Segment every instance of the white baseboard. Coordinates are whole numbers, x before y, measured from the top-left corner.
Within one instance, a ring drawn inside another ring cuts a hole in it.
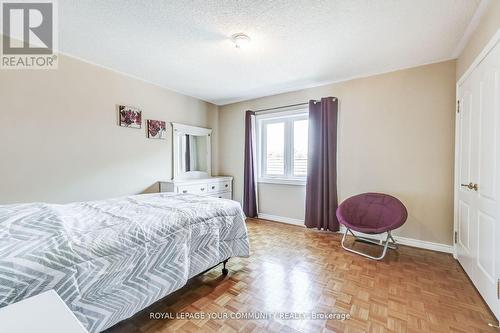
[[[401,243],[400,244],[419,248],[441,252],[452,254],[454,254],[454,249],[452,245],[449,245],[421,240],[420,240],[409,238],[398,236],[393,236],[397,242]]]
[[[394,239],[400,244],[418,248],[453,254],[454,250],[452,245],[449,245],[421,240],[398,236],[393,235]],[[273,215],[267,214],[263,214],[259,213],[257,218],[273,221],[295,225],[304,227],[304,220],[297,219]],[[360,236],[377,240],[381,240],[384,234],[378,235],[366,234],[355,232],[355,234]],[[345,227],[341,225],[339,233],[345,232]]]
[[[258,218],[264,219],[266,220],[279,222],[300,226],[305,227],[304,222],[304,220],[297,219],[286,217],[279,216],[259,213]]]
[[[444,244],[431,242],[422,240],[393,235],[393,237],[399,244],[419,248],[441,252],[454,254],[453,246]],[[355,234],[363,237],[373,239],[378,241],[384,239],[385,241],[386,234],[376,234],[378,235],[370,234],[366,234],[358,232],[355,232]],[[341,225],[339,233],[345,233],[345,226]]]

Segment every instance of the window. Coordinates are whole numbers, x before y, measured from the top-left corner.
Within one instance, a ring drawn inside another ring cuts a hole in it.
[[[307,110],[301,110],[292,112],[284,112],[257,116],[257,158],[258,164],[259,182],[305,185],[307,170],[308,126],[308,119]]]

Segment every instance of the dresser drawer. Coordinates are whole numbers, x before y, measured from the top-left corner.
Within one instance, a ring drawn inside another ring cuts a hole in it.
[[[196,195],[204,194],[208,193],[208,188],[207,184],[195,184],[191,185],[179,185],[178,188],[178,193],[183,193],[183,194],[187,193],[192,194],[198,194]]]
[[[158,190],[161,192],[173,192],[181,194],[210,195],[218,198],[220,193],[230,193],[228,194],[224,194],[224,198],[228,197],[230,200],[232,197],[232,177],[208,177],[210,178],[188,179],[165,181],[160,181]]]
[[[213,182],[208,184],[208,193],[217,193],[217,192],[221,191],[221,182]]]
[[[209,183],[208,186],[208,193],[215,193],[222,192],[231,191],[231,182],[229,181],[225,181],[227,182],[217,182]]]
[[[232,199],[232,197],[231,192],[224,192],[222,193],[210,194],[210,196],[218,198],[228,199]]]
[[[220,188],[218,189],[222,192],[223,191],[230,191],[228,192],[232,191],[232,182],[230,181],[225,181],[227,182],[222,182],[219,184]]]

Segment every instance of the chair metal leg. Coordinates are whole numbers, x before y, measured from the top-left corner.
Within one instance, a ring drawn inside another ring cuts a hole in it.
[[[391,240],[392,242],[393,243],[389,245],[389,248],[394,249],[398,249],[398,245],[397,243],[392,236],[391,232],[389,230],[388,235],[388,236]]]
[[[363,237],[357,236],[347,227],[343,235],[341,243],[342,248],[350,252],[355,253],[368,258],[375,260],[380,260],[384,258],[386,254],[387,248],[398,249],[397,244],[393,238],[390,231],[387,232],[387,236],[385,242],[382,244],[373,240]],[[381,255],[379,257],[375,257],[367,254],[363,252],[357,251],[351,248],[349,248],[344,244],[346,237],[350,232],[355,239],[355,241],[360,241],[369,243],[381,246],[383,246],[383,250]],[[393,244],[389,244],[389,240],[391,240]]]

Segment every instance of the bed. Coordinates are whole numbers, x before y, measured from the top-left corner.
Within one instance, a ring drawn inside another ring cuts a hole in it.
[[[18,204],[0,206],[0,308],[7,305],[50,289],[54,289],[82,323],[91,333],[100,332],[127,318],[185,285],[187,280],[232,257],[245,257],[249,255],[248,235],[243,214],[239,204],[235,201],[185,194],[160,193],[62,205],[40,203]]]

